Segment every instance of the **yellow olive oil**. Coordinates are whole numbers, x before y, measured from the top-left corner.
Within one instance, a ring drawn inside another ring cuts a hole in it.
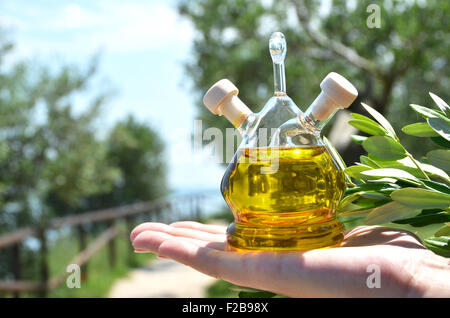
[[[227,230],[229,247],[235,250],[301,250],[319,248],[337,245],[343,240],[343,227],[335,215],[335,209],[345,189],[345,181],[343,171],[338,168],[326,148],[322,146],[304,146],[289,148],[249,148],[239,149],[227,169],[222,181],[221,190],[224,198],[234,214],[235,220]]]

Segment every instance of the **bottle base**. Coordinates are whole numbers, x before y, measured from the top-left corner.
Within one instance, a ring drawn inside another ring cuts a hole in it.
[[[344,227],[336,218],[325,222],[312,224],[298,225],[294,227],[263,227],[253,226],[245,224],[233,223],[228,227],[227,232],[228,250],[231,250],[240,252],[262,250],[275,251],[285,251],[308,250],[314,249],[340,246],[344,236]]]

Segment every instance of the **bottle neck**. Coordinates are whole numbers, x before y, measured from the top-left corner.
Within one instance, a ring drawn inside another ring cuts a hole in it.
[[[279,62],[281,63],[273,63],[274,75],[274,82],[275,96],[286,95],[286,86],[285,73],[285,69],[284,62]]]
[[[258,116],[254,113],[250,113],[242,123],[239,127],[236,127],[239,132],[242,135],[240,136],[245,136],[253,126],[257,117]]]
[[[222,104],[219,109],[219,113],[225,117],[232,123],[234,127],[238,128],[242,127],[249,117],[253,112],[239,99],[237,95],[233,94],[227,98]]]
[[[313,132],[319,133],[323,128],[340,108],[338,104],[333,100],[327,96],[323,91],[314,101],[305,112],[304,114],[300,114],[299,117],[300,121],[309,129]]]

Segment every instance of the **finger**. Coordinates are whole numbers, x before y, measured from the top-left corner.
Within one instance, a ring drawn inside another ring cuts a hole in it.
[[[151,230],[164,232],[166,229],[168,225],[163,223],[153,222],[146,222],[137,226],[131,231],[130,235],[130,239],[133,243],[134,240],[141,232]]]
[[[145,231],[150,231],[163,232],[175,236],[190,238],[210,242],[223,242],[226,238],[224,234],[214,234],[206,232],[200,230],[196,230],[188,228],[174,227],[163,223],[159,223],[147,222],[149,223],[144,223],[136,227],[132,232],[130,236],[131,241],[135,240],[136,236]]]
[[[187,228],[196,230],[206,232],[213,234],[225,234],[226,232],[227,227],[225,226],[214,225],[198,223],[199,222],[187,221],[181,221],[170,224],[170,226],[183,228]]]
[[[165,241],[169,240],[174,238],[174,236],[163,232],[151,231],[145,231],[137,235],[134,240],[132,244],[136,252],[150,252],[157,253],[160,245]],[[226,246],[226,242],[211,242],[193,239],[191,238],[180,237],[183,241],[187,241],[200,247],[207,247],[216,249],[221,250],[225,250]]]

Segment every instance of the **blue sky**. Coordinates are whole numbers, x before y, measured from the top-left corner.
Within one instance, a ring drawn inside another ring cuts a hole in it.
[[[115,97],[105,106],[100,129],[105,131],[129,113],[158,129],[167,144],[167,157],[169,161],[169,180],[171,188],[178,191],[210,188],[219,190],[220,181],[224,171],[223,167],[216,164],[206,155],[193,155],[190,150],[189,136],[193,128],[195,115],[194,94],[189,91],[190,83],[183,70],[182,62],[188,60],[195,31],[189,22],[178,16],[174,1],[126,1],[102,0],[90,1],[24,0],[14,1],[0,1],[0,26],[6,27],[11,39],[15,42],[15,51],[8,61],[10,64],[19,59],[32,59],[47,65],[52,65],[56,68],[66,62],[84,67],[93,55],[100,52],[101,57],[99,71],[96,79],[99,90],[105,82],[114,89]],[[87,98],[81,96],[75,99],[76,111],[82,111]]]

